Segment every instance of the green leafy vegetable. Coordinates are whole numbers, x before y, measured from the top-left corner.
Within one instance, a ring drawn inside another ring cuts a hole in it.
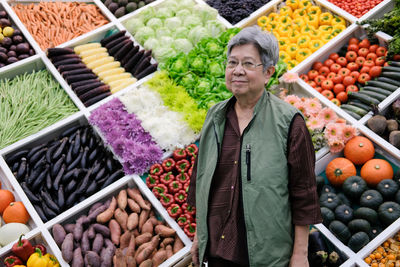
[[[269,88],[270,90],[273,85],[279,84],[279,77],[283,75],[287,70],[287,66],[285,62],[281,59],[279,59],[279,60],[275,67],[275,71],[274,73],[269,80],[266,86],[267,91]]]

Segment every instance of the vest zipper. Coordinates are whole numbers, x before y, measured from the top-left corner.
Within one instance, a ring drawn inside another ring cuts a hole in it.
[[[251,181],[251,146],[252,145],[248,144],[246,146],[246,157],[247,173],[247,181]]]

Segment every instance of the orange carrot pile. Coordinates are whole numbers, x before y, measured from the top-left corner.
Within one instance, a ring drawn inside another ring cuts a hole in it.
[[[50,47],[54,47],[108,23],[108,20],[103,15],[95,4],[89,4],[73,2],[41,2],[38,4],[31,4],[27,5],[23,4],[18,4],[12,7],[15,12],[33,36],[42,49],[44,50]]]

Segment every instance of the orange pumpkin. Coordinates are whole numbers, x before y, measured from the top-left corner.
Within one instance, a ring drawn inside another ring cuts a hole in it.
[[[393,169],[391,165],[386,160],[380,159],[372,159],[368,161],[362,166],[360,173],[361,177],[366,181],[369,186],[376,186],[381,180],[388,179],[392,179],[393,177]]]
[[[351,161],[347,159],[342,157],[338,157],[329,162],[325,170],[326,175],[330,183],[334,186],[341,186],[343,183],[348,177],[356,175],[356,170],[355,166]]]
[[[374,157],[375,150],[373,144],[368,138],[361,136],[356,136],[349,140],[346,144],[344,150],[344,156],[355,164],[357,165],[361,165],[363,164]]]

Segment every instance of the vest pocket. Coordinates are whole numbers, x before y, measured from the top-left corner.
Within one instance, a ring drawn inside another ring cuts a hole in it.
[[[246,146],[246,157],[247,173],[247,181],[251,181],[251,146],[252,145],[248,144]]]

